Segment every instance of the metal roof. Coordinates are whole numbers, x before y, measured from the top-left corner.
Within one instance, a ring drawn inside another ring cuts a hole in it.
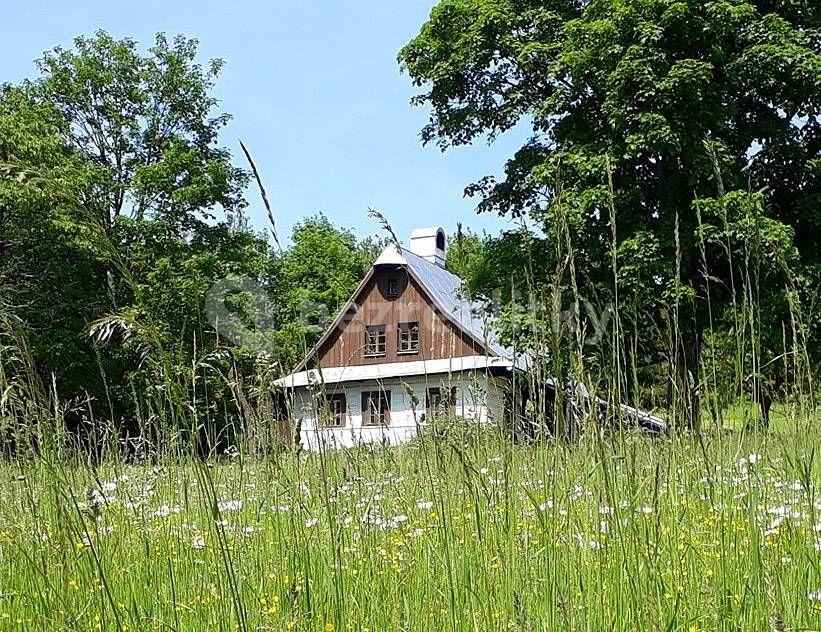
[[[435,303],[445,314],[485,347],[493,354],[512,361],[515,356],[514,350],[501,344],[491,322],[484,305],[480,302],[467,300],[463,280],[445,269],[403,248],[398,248],[391,244],[385,250],[394,249],[385,259],[395,260],[398,253],[403,263],[411,269],[420,284],[428,291]]]
[[[373,380],[382,380],[391,378],[448,374],[463,371],[495,368],[500,369],[512,370],[512,362],[504,358],[475,355],[471,356],[418,361],[385,363],[366,365],[357,365],[300,371],[276,380],[273,384],[285,388],[295,388],[316,385]]]

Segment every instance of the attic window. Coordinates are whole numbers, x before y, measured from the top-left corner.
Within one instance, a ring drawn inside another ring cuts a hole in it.
[[[389,278],[387,282],[387,296],[394,297],[399,296],[399,280],[396,278]]]
[[[418,322],[407,322],[405,323],[400,323],[398,329],[398,353],[417,353],[419,349],[419,326]]]
[[[445,236],[443,231],[439,230],[436,236],[436,249],[444,251],[445,249]]]
[[[385,355],[386,351],[386,330],[385,325],[366,325],[365,356],[378,356]]]

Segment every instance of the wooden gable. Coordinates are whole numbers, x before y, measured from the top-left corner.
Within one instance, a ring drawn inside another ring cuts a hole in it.
[[[406,267],[377,267],[359,289],[347,310],[314,350],[305,364],[307,368],[325,368],[450,358],[485,354],[483,347],[463,331],[438,309],[424,288],[408,273]],[[419,329],[418,351],[414,352],[399,351],[399,326],[403,323],[418,323]],[[366,326],[385,326],[385,354],[366,355]]]

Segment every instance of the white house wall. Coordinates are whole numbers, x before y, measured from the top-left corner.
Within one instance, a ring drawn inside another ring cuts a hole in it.
[[[397,445],[412,439],[424,425],[426,389],[437,387],[456,387],[456,415],[485,424],[500,420],[503,409],[504,395],[504,383],[482,372],[465,372],[451,375],[419,376],[373,381],[351,382],[327,385],[324,390],[326,394],[343,392],[347,402],[347,415],[345,426],[341,428],[323,427],[316,422],[317,411],[315,395],[320,391],[317,386],[310,392],[306,387],[293,390],[292,417],[295,422],[301,420],[300,441],[303,446],[312,450],[347,447],[368,443]],[[386,426],[362,426],[361,392],[380,389],[391,390],[391,407],[390,424]],[[414,413],[414,404],[409,389],[415,396],[416,401]]]

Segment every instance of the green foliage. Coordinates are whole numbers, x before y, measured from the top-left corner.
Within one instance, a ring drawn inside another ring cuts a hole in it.
[[[355,236],[347,230],[335,228],[325,216],[319,215],[314,218],[302,221],[295,226],[292,237],[293,245],[283,256],[283,275],[292,289],[301,293],[293,307],[298,309],[305,305],[312,304],[323,307],[334,315],[347,302],[355,288],[364,277],[373,260],[358,250]]]
[[[711,326],[710,306],[719,311],[733,304],[738,261],[730,256],[742,246],[761,272],[754,280],[762,294],[785,294],[785,265],[792,271],[792,283],[818,269],[821,240],[821,168],[821,57],[818,46],[821,15],[817,5],[744,1],[598,0],[592,2],[525,0],[441,0],[420,31],[399,53],[400,64],[420,90],[413,103],[432,108],[421,137],[445,149],[486,137],[491,140],[517,125],[531,127],[533,136],[508,161],[501,182],[489,176],[465,190],[480,199],[479,210],[533,218],[570,264],[556,267],[553,282],[605,303],[620,300],[615,289],[626,290],[637,318],[619,324],[625,335],[647,339],[648,321],[660,332],[662,322],[678,322],[676,336],[690,351],[699,349],[702,332]],[[679,364],[687,358],[660,335],[652,345]],[[783,311],[774,322],[761,322],[777,332],[789,326]],[[702,228],[698,210],[711,226]],[[718,238],[725,247],[712,248]]]
[[[216,279],[234,269],[259,275],[267,246],[245,231],[232,229],[229,223],[242,210],[245,173],[231,165],[229,152],[217,144],[217,133],[229,117],[211,112],[217,102],[209,95],[221,64],[213,61],[205,71],[196,62],[196,41],[177,38],[171,43],[161,34],[147,56],[141,56],[132,40],[117,41],[100,31],[92,38],[76,38],[73,50],[55,49],[37,63],[42,75],[17,87],[5,87],[0,110],[0,127],[11,132],[3,135],[2,221],[4,252],[1,271],[8,290],[4,304],[26,323],[36,367],[47,382],[53,379],[59,399],[89,402],[83,413],[69,424],[83,424],[98,416],[114,420],[124,431],[135,432],[143,415],[168,417],[168,408],[200,387],[190,376],[192,359],[215,348],[202,308],[205,294]],[[134,400],[163,383],[163,395],[150,398],[147,412]],[[229,222],[212,223],[217,209],[228,214]]]
[[[113,228],[114,218],[124,213],[139,220],[148,216],[164,220],[178,236],[204,218],[212,218],[217,207],[231,214],[246,205],[241,193],[248,176],[231,164],[229,152],[217,144],[219,130],[229,121],[229,115],[212,112],[218,103],[210,93],[222,65],[221,60],[212,60],[205,69],[196,62],[197,41],[179,36],[170,41],[160,33],[146,56],[140,55],[135,40],[116,40],[101,30],[92,37],[76,37],[73,50],[58,48],[48,52],[37,62],[42,75],[29,86],[37,101],[55,108],[61,115],[59,128],[63,142],[86,159],[95,183],[85,194],[82,203],[94,212],[108,231]]]
[[[66,417],[72,428],[98,425],[95,419],[110,419],[120,433],[152,435],[146,424],[173,430],[203,428],[210,442],[219,442],[247,397],[264,398],[271,379],[294,365],[355,288],[376,255],[380,242],[370,239],[359,244],[350,232],[337,229],[323,216],[304,221],[295,228],[292,245],[278,255],[262,237],[250,231],[242,214],[247,173],[232,165],[230,152],[219,144],[219,133],[230,117],[217,112],[212,90],[223,62],[216,60],[203,67],[197,61],[197,41],[160,35],[144,56],[132,39],[117,40],[100,31],[93,36],[76,38],[72,49],[55,48],[38,61],[40,76],[19,86],[4,86],[0,101],[0,309],[21,324],[33,362],[31,367],[45,383],[53,382],[59,402],[85,402]],[[206,307],[210,291],[229,278],[244,280],[271,309],[255,313],[249,295],[230,291],[223,299],[253,338],[226,338],[211,321]]]
[[[26,323],[37,367],[42,369],[47,382],[53,372],[67,394],[81,395],[84,387],[92,390],[100,386],[94,358],[83,333],[85,322],[111,306],[105,284],[105,276],[99,261],[100,250],[94,239],[94,227],[73,203],[78,191],[88,184],[88,173],[82,160],[61,142],[55,133],[60,124],[59,114],[50,105],[34,103],[26,90],[5,86],[0,94],[0,309],[11,310]]]
[[[533,289],[543,290],[548,279],[546,270],[552,259],[546,240],[524,229],[512,231],[505,231],[493,237],[486,234],[479,236],[469,231],[457,234],[450,242],[447,259],[447,269],[466,281],[466,289],[471,298],[498,303],[508,303],[515,299],[527,301],[526,294]]]
[[[359,242],[351,231],[333,226],[325,215],[319,214],[301,221],[294,227],[290,246],[279,256],[271,260],[269,273],[271,304],[276,313],[274,320],[276,325],[270,348],[283,354],[282,367],[288,369],[296,365],[322,334],[350,298],[385,244],[371,237]]]
[[[725,160],[720,168],[724,187],[746,188],[749,178],[741,172],[753,150],[750,171],[756,185],[769,185],[773,219],[793,224],[796,204],[817,207],[818,103],[821,61],[813,46],[819,19],[815,9],[783,18],[760,11],[754,3],[632,2],[553,3],[486,0],[444,0],[434,10],[419,35],[402,50],[399,60],[417,85],[427,88],[415,101],[432,107],[431,119],[422,136],[445,147],[466,143],[485,133],[492,137],[521,121],[532,124],[534,136],[507,164],[505,182],[486,180],[468,191],[483,197],[479,208],[504,213],[530,212],[534,217],[549,221],[551,208],[560,202],[579,209],[590,241],[610,234],[606,201],[606,163],[612,165],[620,241],[641,230],[656,235],[668,261],[673,259],[672,226],[678,215],[685,244],[691,251],[695,240],[695,214],[689,210],[695,197],[710,196],[716,189],[712,157],[704,150],[703,141],[708,136],[723,148]],[[806,241],[817,241],[821,224],[805,217]],[[693,283],[693,261],[681,276]],[[803,182],[817,186],[787,186],[787,173],[793,185]],[[562,196],[554,179],[561,174]],[[786,180],[773,182],[773,170]],[[778,202],[790,195],[792,204]],[[801,256],[814,257],[809,248]]]
[[[489,238],[487,234],[478,235],[468,230],[463,230],[460,224],[455,235],[451,236],[448,242],[448,248],[446,260],[446,269],[470,284],[477,268],[481,265]]]

